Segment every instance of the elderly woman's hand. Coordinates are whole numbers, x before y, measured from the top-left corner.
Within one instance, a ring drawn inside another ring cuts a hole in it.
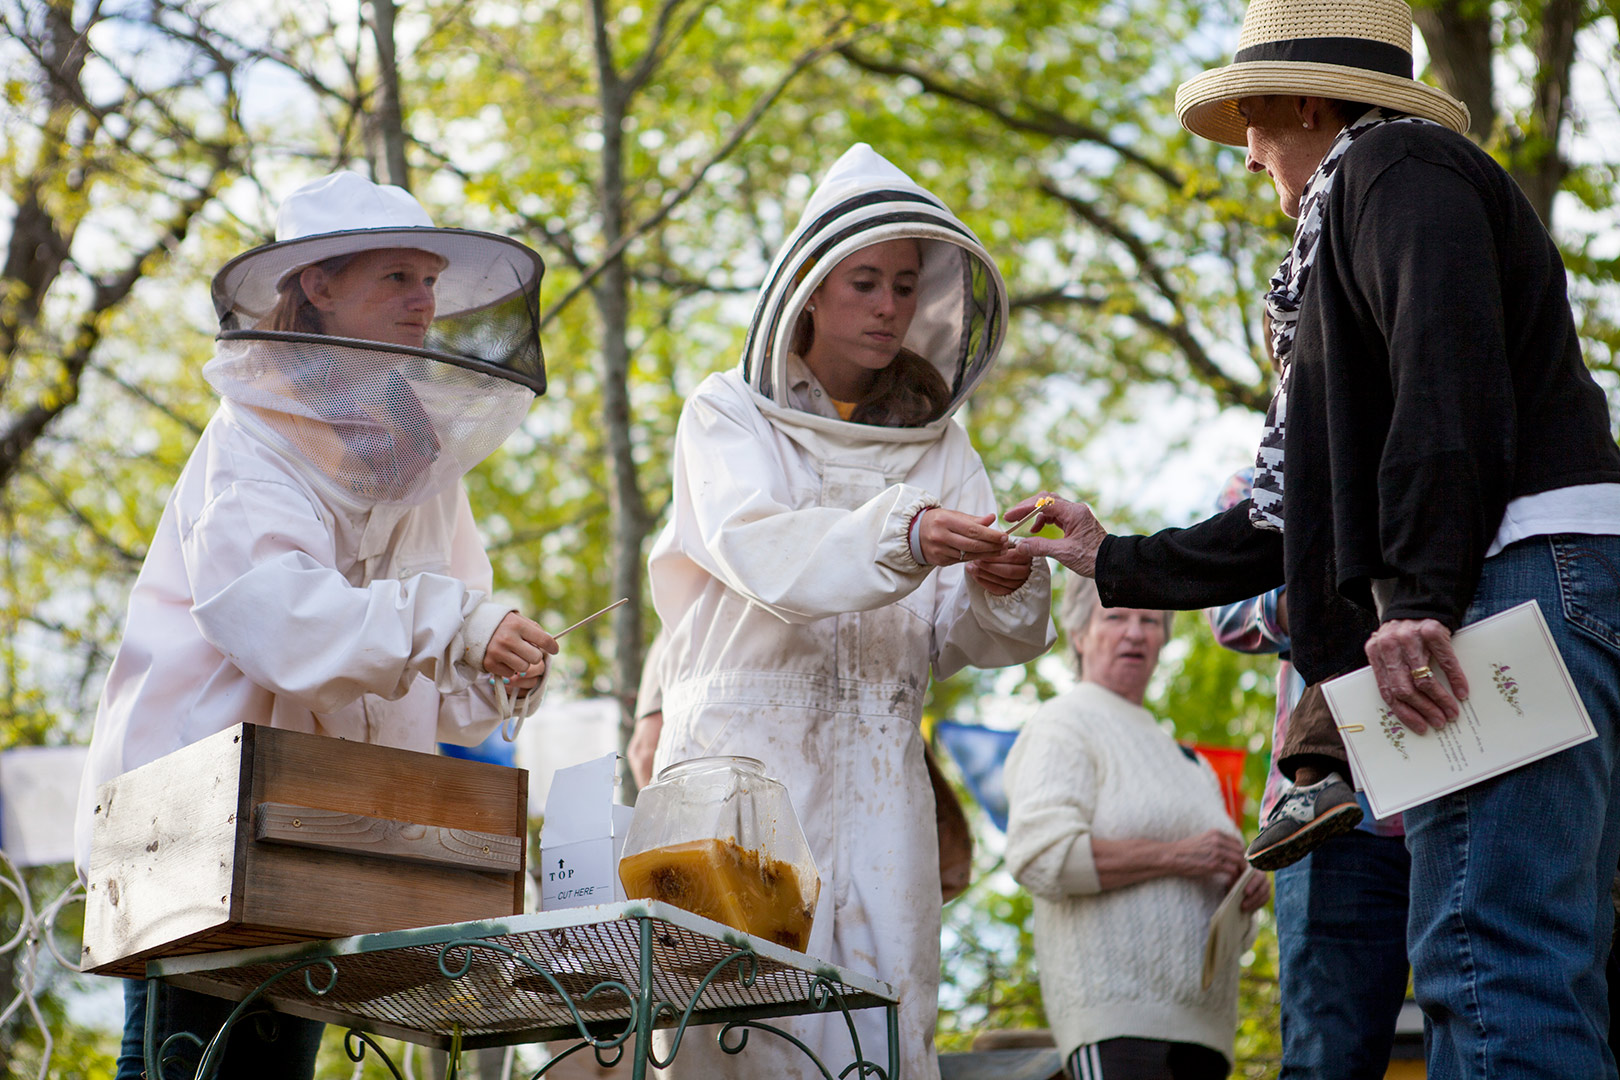
[[[1229,832],[1218,828],[1174,841],[1161,841],[1144,838],[1106,838],[1091,836],[1090,843],[1100,889],[1109,890],[1163,877],[1184,877],[1216,884],[1223,890],[1229,889],[1248,866],[1241,839]]]
[[[1363,646],[1382,697],[1400,721],[1417,735],[1443,726],[1459,715],[1459,701],[1468,699],[1468,684],[1453,650],[1450,631],[1438,620],[1393,619],[1382,624]],[[1445,677],[1445,683],[1436,677],[1436,670]]]
[[[1245,914],[1250,914],[1262,907],[1267,903],[1271,895],[1271,885],[1269,877],[1265,873],[1256,871],[1249,878],[1245,885],[1242,897],[1239,903],[1241,911]]]
[[[1230,887],[1247,867],[1243,845],[1240,839],[1228,832],[1218,829],[1212,829],[1168,844],[1170,872],[1176,876],[1216,881],[1223,889]]]
[[[1036,536],[1020,540],[1018,546],[1033,556],[1048,556],[1056,559],[1070,570],[1084,577],[1094,577],[1096,556],[1107,533],[1087,504],[1069,502],[1046,491],[1021,502],[1007,511],[1005,516],[1008,521],[1018,522],[1031,513],[1039,500],[1047,498],[1053,500],[1039,511],[1042,520],[1037,523],[1037,529],[1048,522],[1057,524],[1063,531],[1064,537],[1055,541]]]

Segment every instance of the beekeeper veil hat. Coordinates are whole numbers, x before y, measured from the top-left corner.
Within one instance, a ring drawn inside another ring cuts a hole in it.
[[[545,372],[538,334],[541,259],[522,243],[489,233],[435,227],[425,209],[407,192],[344,170],[305,184],[286,197],[278,212],[275,241],[235,257],[217,273],[211,290],[220,325],[215,358],[203,370],[209,382],[280,446],[346,494],[365,502],[421,502],[492,453],[521,422],[534,398],[545,391]],[[339,318],[355,296],[386,295],[382,281],[395,273],[420,274],[430,294],[425,325],[406,335],[367,329],[366,319]],[[318,305],[303,289],[312,266],[339,285]]]

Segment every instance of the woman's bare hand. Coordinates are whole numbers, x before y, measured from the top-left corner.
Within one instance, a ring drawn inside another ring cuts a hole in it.
[[[546,671],[548,655],[555,655],[558,651],[557,641],[536,623],[515,612],[509,612],[500,622],[485,652],[484,670],[493,677],[504,679],[514,691],[530,690],[538,685]]]
[[[1027,581],[1032,571],[1033,555],[1015,546],[1001,553],[984,556],[965,565],[966,574],[992,595],[1003,596],[1012,594]]]
[[[995,515],[974,516],[958,511],[935,507],[922,512],[918,526],[918,540],[925,559],[929,565],[945,566],[968,562],[989,555],[997,555],[1009,548],[1010,542],[1002,531],[990,527],[996,519]]]
[[[651,780],[656,752],[663,725],[663,711],[656,711],[642,716],[637,719],[625,753],[637,788],[646,787]]]
[[[1246,914],[1252,913],[1265,905],[1271,897],[1271,883],[1267,874],[1257,871],[1250,876],[1245,885],[1242,897],[1239,903],[1241,911]]]
[[[1035,556],[1053,557],[1076,574],[1094,578],[1097,553],[1108,534],[1087,504],[1070,502],[1046,491],[1024,500],[1006,512],[1007,521],[1020,521],[1033,511],[1037,501],[1048,498],[1053,500],[1039,511],[1042,520],[1036,527],[1042,527],[1046,523],[1056,523],[1063,531],[1064,537],[1056,540],[1033,536],[1019,541],[1017,546]]]
[[[1242,843],[1236,836],[1219,829],[1210,830],[1172,842],[1167,846],[1172,871],[1175,876],[1214,880],[1224,888],[1230,888],[1247,866]]]

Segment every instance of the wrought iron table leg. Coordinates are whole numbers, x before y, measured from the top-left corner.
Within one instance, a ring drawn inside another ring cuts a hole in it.
[[[888,1076],[889,1080],[900,1080],[900,1069],[898,1023],[898,1005],[892,1004],[885,1007],[888,1041],[888,1061],[889,1067]]]
[[[644,1080],[648,1063],[652,1055],[652,1020],[654,981],[652,976],[653,934],[652,921],[648,918],[638,918],[639,942],[639,988],[633,1007],[632,1023],[635,1027],[635,1052],[632,1064],[632,1080]]]
[[[163,1076],[160,1063],[161,1048],[156,1044],[156,1036],[158,1005],[158,991],[161,981],[150,977],[146,981],[146,1014],[144,1020],[143,1055],[145,1060],[145,1075],[153,1080],[160,1080]]]
[[[147,1009],[144,1027],[143,1053],[146,1076],[152,1080],[163,1080],[165,1074],[162,1068],[165,1052],[171,1043],[191,1043],[201,1054],[191,1080],[214,1080],[222,1069],[226,1044],[234,1027],[241,1021],[256,1015],[253,1010],[272,1011],[263,1007],[261,999],[272,984],[296,972],[303,971],[306,987],[317,996],[325,994],[335,985],[338,973],[336,965],[328,958],[315,958],[294,963],[260,983],[231,1009],[217,1032],[206,1043],[195,1031],[171,1032],[159,1044],[157,1026],[161,978],[147,977]],[[311,977],[311,968],[324,968],[328,977],[324,986],[317,988]]]

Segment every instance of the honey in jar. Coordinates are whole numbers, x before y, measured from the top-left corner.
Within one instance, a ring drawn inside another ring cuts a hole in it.
[[[625,838],[619,871],[627,898],[661,900],[747,934],[802,952],[806,950],[820,887],[816,866],[785,787],[765,774],[762,762],[738,755],[693,758],[667,766],[638,795],[633,819]]]
[[[664,901],[743,932],[803,952],[807,946],[820,880],[814,880],[806,891],[793,865],[741,847],[735,841],[709,838],[648,850],[622,859],[619,870],[627,898]]]

